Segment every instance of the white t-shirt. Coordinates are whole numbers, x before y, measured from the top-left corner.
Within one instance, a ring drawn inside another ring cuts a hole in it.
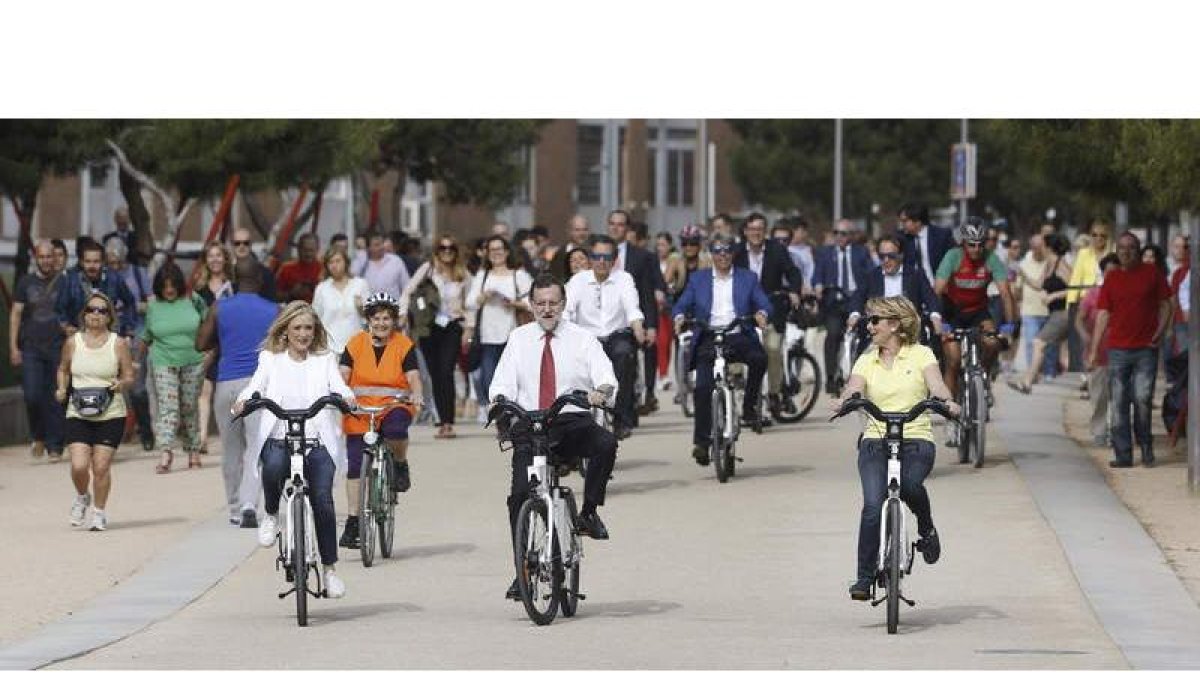
[[[519,299],[527,301],[532,284],[532,277],[522,269],[507,275],[488,274],[485,270],[480,270],[473,279],[467,298],[467,311],[472,322],[479,307],[478,301],[480,294],[488,289],[494,291],[510,301]],[[507,342],[509,334],[517,327],[514,309],[505,306],[501,297],[492,297],[484,304],[480,319],[480,325],[476,328],[481,344],[503,344]],[[486,274],[486,286],[483,285]]]
[[[1046,294],[1039,288],[1031,285],[1026,281],[1026,277],[1037,280],[1042,278],[1047,260],[1038,261],[1033,258],[1033,254],[1030,252],[1025,255],[1020,264],[1020,269],[1022,273],[1019,277],[1022,288],[1022,294],[1019,311],[1022,317],[1041,317],[1048,316],[1049,312],[1045,300]]]
[[[331,351],[340,354],[351,337],[363,329],[364,324],[354,301],[356,297],[362,302],[369,294],[369,289],[365,280],[359,277],[351,277],[341,291],[337,289],[332,279],[328,278],[319,283],[314,291],[313,308],[328,333]]]
[[[309,407],[313,402],[307,394],[307,381],[323,378],[324,374],[319,370],[323,365],[322,360],[310,357],[301,362],[297,362],[288,355],[280,360],[274,376],[279,378],[281,397],[277,402],[284,410],[300,409]],[[283,439],[286,434],[286,421],[278,420],[272,429],[269,437],[273,439]],[[305,424],[305,438],[318,438],[318,424]]]

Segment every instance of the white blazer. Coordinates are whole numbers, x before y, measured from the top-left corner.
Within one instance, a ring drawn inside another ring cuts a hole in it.
[[[314,372],[325,373],[321,378],[310,378],[306,383],[305,398],[311,402],[331,393],[340,394],[352,408],[355,402],[354,394],[344,381],[337,366],[337,355],[332,352],[321,354],[309,354],[308,358],[322,362],[315,365]],[[282,360],[290,358],[286,351],[274,353],[263,349],[259,355],[258,365],[248,385],[237,397],[237,401],[247,401],[256,391],[264,398],[279,401],[282,397],[283,382],[273,376]],[[339,432],[335,409],[327,407],[305,424],[314,425],[321,443],[325,446],[336,466],[339,474],[346,474],[346,454]],[[261,450],[278,419],[265,409],[251,415],[259,418],[256,426],[247,419],[247,429],[252,430],[249,447]],[[253,462],[254,470],[258,473],[257,462]]]

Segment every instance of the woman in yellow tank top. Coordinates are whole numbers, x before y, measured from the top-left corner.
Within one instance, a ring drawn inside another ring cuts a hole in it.
[[[88,483],[94,484],[95,500],[89,530],[100,531],[106,530],[107,520],[105,510],[111,489],[111,461],[124,433],[126,409],[121,393],[132,386],[134,378],[132,359],[127,342],[111,331],[116,320],[114,307],[110,299],[102,293],[94,292],[86,301],[79,320],[82,329],[64,343],[57,384],[56,399],[67,404],[65,441],[71,460],[71,475],[77,494],[71,510],[70,521],[75,527],[83,524],[88,507],[93,505]]]

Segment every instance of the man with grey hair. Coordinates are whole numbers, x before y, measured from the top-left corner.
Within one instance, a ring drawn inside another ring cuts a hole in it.
[[[569,254],[574,250],[580,248],[585,248],[591,235],[591,229],[586,217],[581,214],[577,214],[570,219],[568,227],[568,242],[556,252],[550,264],[550,271],[556,279],[565,283],[570,271],[568,261]]]
[[[838,355],[849,314],[849,300],[857,289],[866,283],[867,275],[873,266],[866,246],[851,243],[857,229],[851,221],[842,218],[833,227],[834,243],[823,247],[816,252],[813,279],[814,292],[818,295],[826,329],[824,349],[824,360],[826,376],[826,392],[831,395],[839,395],[835,382]]]
[[[125,247],[127,261],[131,264],[138,262],[136,251],[136,242],[134,230],[131,226],[128,208],[122,205],[114,210],[113,217],[115,229],[104,236],[101,241],[102,245],[107,246],[109,242],[115,239],[123,243]]]
[[[134,411],[139,435],[144,451],[153,451],[154,442],[147,387],[148,362],[141,336],[143,332],[148,301],[153,289],[145,268],[130,262],[129,249],[121,237],[108,237],[105,244],[105,252],[109,273],[125,284],[135,302],[132,314],[133,320],[133,329],[130,335],[130,349],[133,356],[135,371],[134,385],[126,394],[129,405]]]
[[[64,447],[64,410],[54,396],[62,346],[65,337],[59,325],[55,308],[57,286],[62,278],[55,259],[55,250],[49,241],[41,239],[34,246],[35,266],[31,273],[24,276],[16,286],[10,315],[9,338],[10,360],[12,366],[21,368],[21,380],[32,443],[31,454],[36,458],[48,453],[53,461],[62,458]]]

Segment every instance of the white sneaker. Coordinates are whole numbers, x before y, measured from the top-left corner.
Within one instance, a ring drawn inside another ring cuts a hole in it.
[[[93,509],[91,523],[89,529],[92,531],[106,531],[107,520],[105,512],[99,509]]]
[[[87,509],[91,503],[91,498],[90,494],[85,494],[81,495],[77,495],[71,508],[70,515],[70,525],[77,526],[83,525]]]
[[[267,514],[264,517],[258,528],[258,541],[261,547],[270,547],[275,544],[278,533],[277,517]]]
[[[345,594],[346,590],[344,583],[336,575],[332,569],[326,569],[325,574],[325,589],[327,597],[334,599],[342,598]]]
[[[487,423],[488,419],[488,412],[486,407],[481,407],[478,412],[477,418],[478,423],[482,425]]]

